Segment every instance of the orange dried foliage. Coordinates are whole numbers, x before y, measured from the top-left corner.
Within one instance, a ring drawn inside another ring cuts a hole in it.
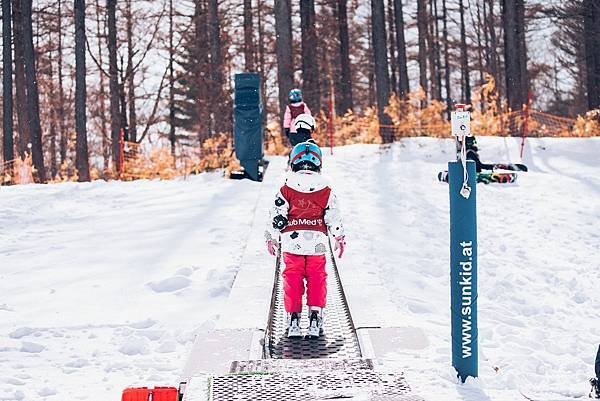
[[[473,106],[471,110],[471,131],[476,135],[506,136],[510,131],[509,129],[512,125],[521,127],[522,121],[522,116],[518,113],[506,113],[506,103],[500,102],[500,97],[497,91],[495,79],[492,75],[486,74],[486,78],[487,82],[473,92],[475,92],[473,98],[479,100]]]
[[[120,178],[124,180],[147,179],[168,179],[223,168],[228,172],[239,167],[239,163],[235,157],[231,136],[224,133],[203,141],[200,151],[191,152],[191,154],[181,154],[177,159],[172,155],[170,147],[165,147],[154,149],[147,153],[140,149],[139,145],[128,143],[125,152],[123,171]]]
[[[140,152],[134,157],[130,158],[126,158],[123,167],[123,171],[120,178],[124,180],[145,179],[171,179],[179,175],[169,148],[163,147],[154,149],[148,154]]]
[[[34,183],[34,179],[33,175],[35,171],[32,161],[32,157],[31,154],[27,154],[24,160],[18,156],[16,159],[3,163],[2,184],[7,185],[27,184]]]
[[[578,116],[575,122],[573,127],[571,136],[582,137],[600,136],[600,109],[597,109],[587,112],[585,116]]]
[[[231,134],[221,133],[204,141],[201,147],[200,160],[192,164],[191,169],[187,170],[185,174],[197,174],[201,172],[224,168],[228,171],[239,168],[239,162],[235,157],[233,145],[233,140]]]
[[[288,148],[287,140],[280,132],[279,124],[276,120],[266,125],[265,130],[264,140],[265,144],[265,154],[270,155],[285,155],[289,149]]]
[[[392,120],[396,138],[403,137],[423,136],[440,137],[450,137],[450,124],[446,119],[444,113],[446,109],[446,104],[437,100],[433,100],[426,105],[426,94],[420,86],[418,90],[410,92],[406,100],[399,99],[396,95],[392,95],[389,104],[385,109],[386,113],[390,116]]]
[[[333,122],[333,146],[340,146],[359,143],[378,144],[382,142],[379,133],[379,125],[375,108],[367,108],[362,115],[355,114],[351,111],[340,117],[336,117]],[[322,113],[318,119],[319,130],[317,130],[316,137],[317,142],[321,144],[329,144],[329,122],[326,116]]]

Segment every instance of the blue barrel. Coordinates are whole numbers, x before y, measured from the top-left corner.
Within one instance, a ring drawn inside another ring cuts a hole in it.
[[[476,207],[476,171],[475,162],[467,161],[468,182],[471,192],[468,198],[463,197],[460,192],[463,185],[463,167],[460,161],[448,162],[448,173],[450,197],[450,246],[451,308],[452,363],[463,383],[468,376],[477,377],[478,373],[477,286],[477,230]]]

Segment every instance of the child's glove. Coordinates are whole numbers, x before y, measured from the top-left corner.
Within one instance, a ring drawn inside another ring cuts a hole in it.
[[[270,255],[275,256],[277,252],[278,244],[276,243],[272,240],[268,240],[266,241],[267,249]]]
[[[339,249],[339,252],[338,257],[341,258],[344,252],[346,244],[345,237],[346,236],[339,236],[341,237],[336,237],[335,240],[336,242],[334,247],[334,251]]]
[[[273,228],[280,231],[284,229],[287,225],[288,221],[286,217],[282,215],[278,215],[273,218],[273,223],[272,221]]]

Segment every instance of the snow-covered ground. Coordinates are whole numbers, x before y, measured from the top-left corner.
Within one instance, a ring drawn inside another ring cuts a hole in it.
[[[368,144],[335,148],[333,156],[326,155],[325,170],[342,202],[349,247],[339,265],[354,319],[396,329],[397,338],[389,338],[393,351],[380,356],[385,368],[403,370],[415,392],[428,400],[519,400],[525,394],[549,393],[542,398],[587,397],[595,352],[600,342],[600,290],[600,139],[528,139],[524,158],[531,172],[520,174],[516,184],[478,186],[479,262],[479,379],[458,386],[451,365],[449,297],[449,225],[447,185],[437,182],[436,174],[454,154],[452,141],[413,137],[384,150]],[[195,334],[217,326],[240,265],[252,224],[258,198],[276,190],[275,179],[269,184],[226,180],[217,172],[182,180],[15,186],[0,188],[0,400],[119,400],[121,390],[128,385],[177,385]],[[479,137],[480,153],[483,161],[518,161],[519,139]],[[272,259],[264,252],[265,269],[273,269]],[[283,174],[271,168],[267,174]]]

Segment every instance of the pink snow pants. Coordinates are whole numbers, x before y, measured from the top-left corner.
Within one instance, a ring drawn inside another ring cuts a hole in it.
[[[325,255],[300,255],[284,252],[283,255],[285,266],[283,273],[284,287],[284,301],[286,312],[290,313],[302,311],[302,300],[305,290],[304,279],[306,279],[307,301],[308,306],[314,306],[324,308],[326,304],[327,289],[326,284],[327,274],[325,269],[326,261]]]

